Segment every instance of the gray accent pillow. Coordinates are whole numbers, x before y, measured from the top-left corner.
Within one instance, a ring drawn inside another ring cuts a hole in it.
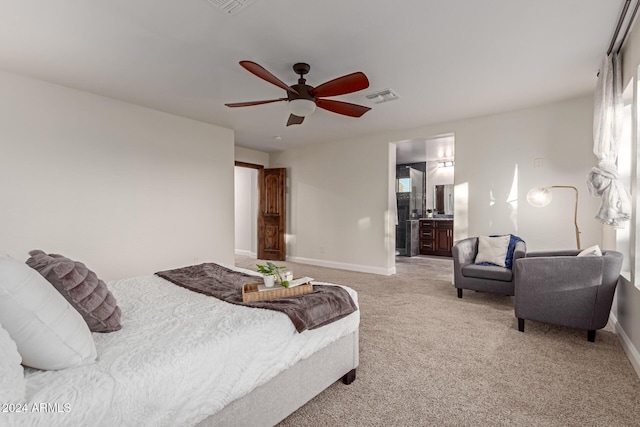
[[[82,263],[71,260],[61,255],[55,254],[47,254],[40,250],[33,250],[29,252],[30,258],[26,261],[27,265],[36,270],[56,288],[65,298],[82,316],[92,332],[112,332],[120,329],[121,310],[117,305],[116,300],[102,280],[98,279],[95,273],[90,270]]]

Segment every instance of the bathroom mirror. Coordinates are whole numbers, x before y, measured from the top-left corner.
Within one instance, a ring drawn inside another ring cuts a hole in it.
[[[454,184],[450,184],[446,185],[434,185],[434,209],[435,213],[440,214],[453,215],[454,211]]]

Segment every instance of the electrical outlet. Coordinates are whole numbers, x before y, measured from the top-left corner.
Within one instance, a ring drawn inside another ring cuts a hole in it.
[[[543,158],[535,158],[534,161],[534,168],[543,168]]]
[[[325,248],[324,246],[320,246],[319,251],[319,252],[322,256],[325,252]]]

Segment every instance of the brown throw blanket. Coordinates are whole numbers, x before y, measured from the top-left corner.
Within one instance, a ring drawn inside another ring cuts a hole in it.
[[[315,329],[344,317],[358,309],[347,291],[337,286],[314,285],[312,292],[308,294],[265,301],[249,302],[242,302],[242,285],[246,283],[254,283],[262,278],[234,271],[214,263],[206,263],[198,265],[185,267],[177,269],[157,272],[157,275],[175,284],[190,290],[212,296],[229,303],[251,307],[263,308],[283,312],[290,318],[299,333],[307,329]]]

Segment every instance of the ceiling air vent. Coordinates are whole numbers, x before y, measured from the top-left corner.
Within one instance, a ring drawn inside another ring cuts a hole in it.
[[[230,16],[235,14],[249,6],[257,0],[208,0],[208,2],[225,13]]]
[[[366,98],[372,101],[377,104],[386,102],[398,99],[400,97],[391,89],[386,89],[379,91],[365,95]]]

